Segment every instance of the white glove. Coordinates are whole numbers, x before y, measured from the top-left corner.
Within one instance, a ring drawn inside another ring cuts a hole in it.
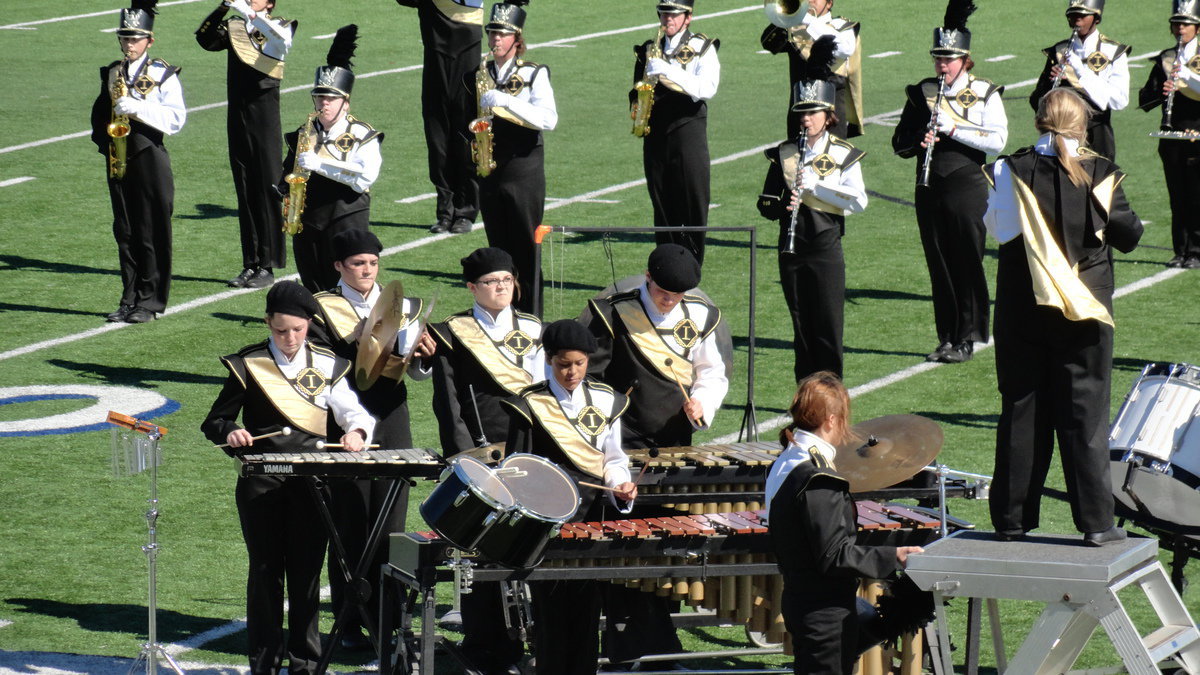
[[[509,107],[514,97],[506,92],[496,89],[490,89],[481,98],[480,102],[483,107]]]
[[[797,190],[801,192],[810,191],[819,179],[816,174],[814,169],[810,166],[804,166],[800,172],[797,186]]]
[[[114,112],[120,115],[135,116],[139,115],[144,106],[144,102],[129,96],[125,96],[119,98],[114,106]]]
[[[225,4],[234,10],[249,18],[253,18],[255,13],[246,0],[225,0]]]
[[[668,75],[668,77],[680,67],[670,63],[662,59],[656,58],[652,58],[648,61],[645,73],[649,76],[662,75]]]
[[[309,151],[301,153],[297,159],[299,165],[304,171],[314,172],[321,168],[323,162],[315,152]]]
[[[1081,57],[1073,51],[1070,51],[1067,56],[1066,63],[1068,65],[1075,71],[1075,73],[1080,75],[1086,72],[1090,72],[1090,68],[1085,65]]]
[[[937,132],[948,137],[952,136],[956,128],[954,121],[946,114],[942,114],[938,116],[937,125]]]

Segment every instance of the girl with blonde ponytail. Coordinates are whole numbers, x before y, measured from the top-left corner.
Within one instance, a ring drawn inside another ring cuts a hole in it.
[[[1040,100],[1034,126],[1044,134],[1050,134],[1055,152],[1060,165],[1066,172],[1075,186],[1080,188],[1088,179],[1088,173],[1080,164],[1077,149],[1085,145],[1087,132],[1088,121],[1091,116],[1091,110],[1080,96],[1073,89],[1059,88],[1050,91]],[[1073,144],[1076,150],[1070,149]]]

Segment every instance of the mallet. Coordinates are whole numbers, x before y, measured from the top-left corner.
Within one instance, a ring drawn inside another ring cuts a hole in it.
[[[287,436],[291,434],[293,430],[289,427],[285,426],[280,429],[281,430],[252,437],[251,440],[254,441],[277,436]],[[227,443],[224,444],[216,445],[215,448],[223,448],[232,447]]]

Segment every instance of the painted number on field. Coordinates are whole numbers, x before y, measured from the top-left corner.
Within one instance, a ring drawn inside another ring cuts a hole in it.
[[[0,437],[21,436],[57,435],[92,431],[110,428],[106,421],[108,411],[112,410],[140,419],[150,419],[166,415],[179,410],[180,404],[155,392],[131,387],[88,385],[32,385],[16,387],[0,387],[0,406],[19,403],[56,400],[91,400],[92,404],[73,412],[19,420],[0,421]]]

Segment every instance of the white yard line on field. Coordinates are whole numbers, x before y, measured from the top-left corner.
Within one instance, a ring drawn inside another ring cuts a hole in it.
[[[1016,56],[1011,54],[1006,54],[985,59],[985,61],[990,62],[1000,62],[1009,60],[1017,58]]]
[[[436,193],[425,193],[409,197],[395,200],[396,203],[407,204],[415,203],[436,197]]]
[[[0,187],[6,187],[23,183],[30,181],[35,180],[35,177],[31,176],[25,176],[21,177],[8,179],[0,181]]]
[[[868,58],[885,58],[893,56],[902,54],[904,52],[896,51],[887,51],[874,54],[868,55]]]
[[[93,17],[116,14],[123,8],[119,7],[114,9],[75,15],[63,16],[4,25],[0,25],[0,30],[9,29],[28,29],[33,26],[62,22],[76,19]],[[168,6],[195,3],[203,0],[173,0],[171,1],[158,3],[157,7],[160,8]]]

